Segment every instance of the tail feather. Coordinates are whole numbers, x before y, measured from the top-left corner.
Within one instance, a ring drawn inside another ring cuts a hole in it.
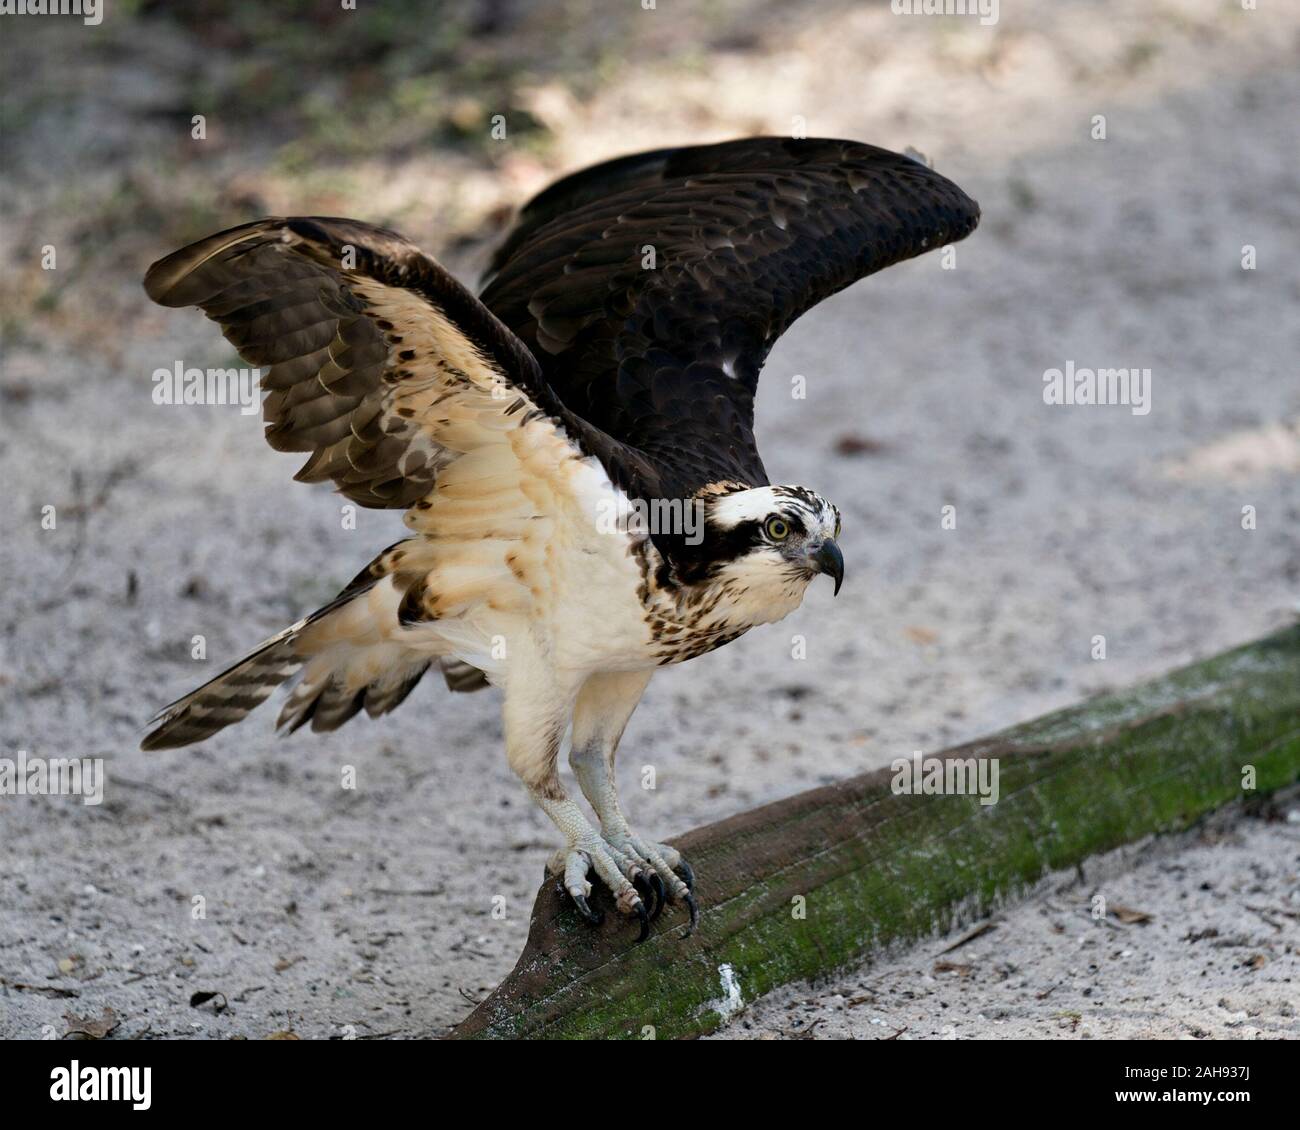
[[[141,741],[141,748],[147,751],[179,747],[203,740],[225,727],[239,721],[269,696],[274,688],[296,673],[304,661],[294,649],[297,634],[307,624],[305,619],[266,641],[242,660],[190,693],[161,710],[149,723],[157,726]]]
[[[368,717],[375,718],[396,708],[406,699],[425,674],[429,667],[429,662],[424,662],[412,671],[408,672],[391,684],[384,682],[376,682],[367,687],[364,704]]]
[[[146,751],[180,747],[204,740],[225,727],[241,720],[268,697],[276,687],[297,673],[309,657],[299,652],[297,645],[300,635],[370,591],[389,569],[387,562],[392,551],[403,543],[397,543],[382,554],[346,586],[335,599],[261,644],[251,653],[203,685],[164,708],[149,721],[156,726],[141,742],[141,749]]]
[[[454,692],[472,692],[486,687],[490,685],[486,675],[478,668],[466,662],[450,658],[445,658],[439,661],[448,689]]]
[[[301,680],[286,701],[276,725],[290,734],[309,722],[314,732],[335,730],[364,709],[373,718],[393,710],[405,700],[433,662],[438,661],[452,690],[473,690],[487,681],[479,670],[436,650],[436,642],[422,636],[415,647],[407,643],[399,627],[399,610],[410,578],[402,575],[399,567],[411,544],[411,539],[390,546],[365,569],[333,601],[267,641],[230,668],[167,707],[150,721],[157,726],[140,743],[143,750],[174,748],[200,741],[245,717],[271,694],[275,687],[301,673]]]
[[[310,720],[313,732],[325,732],[335,730],[356,715],[361,710],[367,689],[351,692],[331,681],[322,686],[312,686],[308,697],[300,699],[296,693],[288,702],[277,721],[277,728],[287,727],[285,734],[291,734]]]
[[[312,664],[281,710],[276,726],[291,734],[310,721],[313,732],[331,731],[338,728],[364,709],[372,719],[393,710],[403,702],[426,672],[430,664],[423,659],[359,685],[346,664],[338,662],[333,656],[327,656]]]

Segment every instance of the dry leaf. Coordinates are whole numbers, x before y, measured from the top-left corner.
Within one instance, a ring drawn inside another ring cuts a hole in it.
[[[287,1030],[281,1030],[273,1033],[264,1038],[268,1040],[300,1040],[300,1037],[294,1032]]]
[[[904,633],[912,642],[923,645],[931,644],[937,641],[938,633],[931,629],[921,626],[909,626],[904,629]]]
[[[112,1008],[105,1006],[99,1019],[78,1016],[72,1013],[65,1013],[64,1018],[67,1024],[65,1036],[79,1036],[89,1039],[102,1039],[113,1031],[120,1025],[120,1020]]]
[[[1152,920],[1152,915],[1146,912],[1119,905],[1112,905],[1109,911],[1122,923],[1127,924],[1144,923]]]

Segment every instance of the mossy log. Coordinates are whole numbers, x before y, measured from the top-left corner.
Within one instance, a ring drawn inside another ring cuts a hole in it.
[[[861,962],[886,945],[927,936],[981,916],[1050,872],[1149,835],[1177,831],[1232,800],[1263,794],[1300,780],[1300,630],[1300,625],[1123,692],[1110,694],[935,756],[950,759],[998,759],[1000,797],[984,806],[975,795],[900,794],[890,787],[896,774],[889,768],[793,796],[688,833],[674,842],[695,867],[702,915],[698,932],[684,939],[684,911],[669,905],[644,944],[634,945],[635,927],[608,908],[603,926],[594,930],[579,919],[552,882],[544,883],[534,906],[528,943],[513,973],[452,1033],[455,1038],[666,1038],[694,1036],[715,1029],[737,1005],[783,984]]]

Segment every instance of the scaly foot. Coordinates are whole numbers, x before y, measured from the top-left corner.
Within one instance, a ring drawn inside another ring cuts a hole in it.
[[[593,870],[610,890],[621,913],[639,916],[642,928],[638,943],[648,936],[649,922],[658,916],[668,898],[684,902],[688,908],[690,917],[687,935],[698,925],[698,909],[694,896],[694,873],[675,848],[639,838],[629,829],[624,828],[598,836],[593,833],[557,853],[548,864],[547,874],[561,877],[580,914],[590,923],[599,924],[603,917],[586,902],[592,888],[586,877]]]
[[[592,833],[557,851],[547,865],[547,874],[559,877],[583,918],[593,925],[599,925],[603,920],[603,913],[592,909],[587,901],[592,888],[586,876],[593,871],[602,880],[613,895],[616,907],[620,913],[639,918],[641,927],[638,943],[648,938],[651,915],[646,902],[653,904],[653,896],[642,871],[624,855]]]
[[[642,839],[625,825],[621,829],[604,831],[606,841],[633,859],[644,869],[651,873],[651,882],[658,890],[660,902],[652,918],[663,908],[664,895],[687,906],[690,917],[687,936],[698,926],[698,909],[694,896],[695,880],[693,870],[676,849],[668,845]]]

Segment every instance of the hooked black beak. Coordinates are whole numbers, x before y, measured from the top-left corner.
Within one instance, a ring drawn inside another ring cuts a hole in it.
[[[811,561],[816,570],[833,578],[835,583],[834,592],[837,595],[841,588],[844,572],[844,563],[842,554],[836,542],[832,539],[826,539],[811,557]]]

